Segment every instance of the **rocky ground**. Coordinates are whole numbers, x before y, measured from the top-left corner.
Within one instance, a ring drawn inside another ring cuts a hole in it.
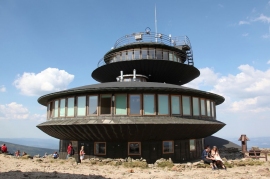
[[[23,178],[21,179],[32,178],[44,179],[53,178],[61,178],[66,179],[70,178],[87,179],[93,178],[97,179],[118,178],[158,178],[162,179],[177,178],[187,178],[185,179],[196,178],[204,179],[209,178],[232,178],[239,179],[270,178],[270,163],[262,160],[243,159],[241,160],[230,160],[226,162],[228,169],[226,170],[213,170],[208,166],[198,162],[182,164],[173,164],[169,161],[162,160],[153,165],[148,165],[142,161],[125,161],[109,160],[105,161],[93,160],[86,160],[81,163],[77,164],[73,158],[66,160],[47,158],[35,158],[33,159],[26,157],[15,158],[14,156],[0,154],[0,178],[11,179]]]

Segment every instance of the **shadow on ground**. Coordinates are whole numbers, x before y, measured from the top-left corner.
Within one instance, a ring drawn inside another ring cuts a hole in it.
[[[0,173],[0,178],[11,179],[21,178],[25,179],[29,179],[33,178],[38,179],[48,179],[53,178],[72,179],[108,179],[110,178],[106,178],[100,175],[96,175],[88,174],[90,175],[77,174],[59,173],[55,171],[51,173],[43,172],[22,172],[19,170],[12,170],[12,171]]]

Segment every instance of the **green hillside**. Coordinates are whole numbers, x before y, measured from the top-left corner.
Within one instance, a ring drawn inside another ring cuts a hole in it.
[[[20,150],[21,154],[24,152],[25,152],[30,155],[32,156],[35,155],[40,154],[38,155],[43,156],[45,153],[49,154],[53,154],[56,150],[58,153],[58,149],[52,149],[42,148],[32,147],[21,145],[11,143],[0,141],[0,143],[1,145],[5,143],[8,149],[8,152],[12,154],[16,153],[15,152],[15,151]]]

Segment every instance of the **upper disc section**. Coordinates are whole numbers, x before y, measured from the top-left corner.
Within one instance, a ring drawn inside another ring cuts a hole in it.
[[[190,42],[187,36],[173,37],[158,33],[159,34],[152,33],[149,31],[146,32],[134,33],[123,37],[117,40],[113,48],[108,52],[104,56],[98,63],[98,68],[93,71],[92,76],[94,79],[100,82],[111,82],[116,81],[116,79],[120,74],[120,70],[125,74],[132,74],[134,69],[138,72],[136,73],[148,77],[148,82],[162,82],[181,85],[189,82],[198,77],[200,73],[198,69],[194,67],[192,47]]]

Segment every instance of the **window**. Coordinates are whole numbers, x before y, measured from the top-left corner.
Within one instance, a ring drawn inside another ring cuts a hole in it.
[[[74,97],[70,98],[68,98],[67,111],[67,116],[69,117],[73,117],[74,115]]]
[[[128,155],[141,155],[141,143],[139,142],[128,142]]]
[[[141,51],[142,55],[142,59],[147,59],[147,55],[148,51],[147,49],[142,49]]]
[[[149,49],[149,59],[156,59],[155,56],[155,49]]]
[[[118,94],[116,95],[115,96],[115,114],[118,115],[127,115],[127,95],[125,94]]]
[[[47,105],[47,119],[51,118],[50,117],[51,111],[51,106],[50,101]]]
[[[126,51],[124,51],[121,53],[121,57],[122,61],[125,61],[126,59]]]
[[[65,99],[61,99],[60,102],[60,117],[64,117],[65,115]]]
[[[163,141],[163,154],[170,153],[174,153],[174,141]]]
[[[127,54],[126,58],[128,59],[126,60],[132,60],[133,58],[133,51],[128,51]]]
[[[211,109],[212,113],[212,117],[215,117],[215,109],[214,111],[215,107],[214,104],[215,106],[214,102],[211,102],[212,111]]]
[[[162,58],[162,50],[161,49],[157,49],[156,52],[156,59],[157,59],[161,60]]]
[[[140,95],[133,94],[135,95],[129,95],[129,101],[130,115],[140,115],[141,113],[141,102]]]
[[[168,95],[160,95],[159,93],[158,98],[158,114],[161,115],[169,115],[169,102]]]
[[[205,100],[203,99],[199,100],[201,101],[201,115],[206,115],[205,106]]]
[[[180,111],[180,96],[171,96],[171,111],[172,115],[180,115],[181,114]]]
[[[194,151],[196,149],[195,144],[195,139],[191,139],[189,140],[190,146],[190,151]]]
[[[163,60],[168,60],[169,56],[168,58],[168,51],[163,51]]]
[[[193,115],[195,116],[199,116],[199,98],[194,97],[192,98],[193,106]]]
[[[86,114],[86,96],[79,96],[77,99],[77,116],[85,116]]]
[[[106,142],[95,142],[94,145],[94,154],[97,155],[106,155]]]
[[[144,114],[147,115],[155,115],[155,98],[154,100],[155,95],[151,94],[144,94],[143,97]]]
[[[134,59],[140,59],[140,49],[134,49]]]
[[[182,96],[183,111],[183,115],[191,115],[190,101],[190,97],[188,96]]]
[[[57,99],[54,103],[54,117],[58,117],[58,111],[59,101]]]
[[[174,60],[173,55],[173,53],[171,52],[169,52],[169,60],[172,61]]]
[[[207,116],[211,116],[211,112],[210,101],[208,100],[206,101],[207,107]]]
[[[100,110],[101,114],[111,114],[111,95],[109,94],[102,94],[101,97],[101,103],[100,105],[101,111]]]
[[[96,95],[92,95],[94,96],[89,96],[88,98],[89,102],[88,109],[88,114],[91,115],[97,115],[98,101],[98,96]]]

